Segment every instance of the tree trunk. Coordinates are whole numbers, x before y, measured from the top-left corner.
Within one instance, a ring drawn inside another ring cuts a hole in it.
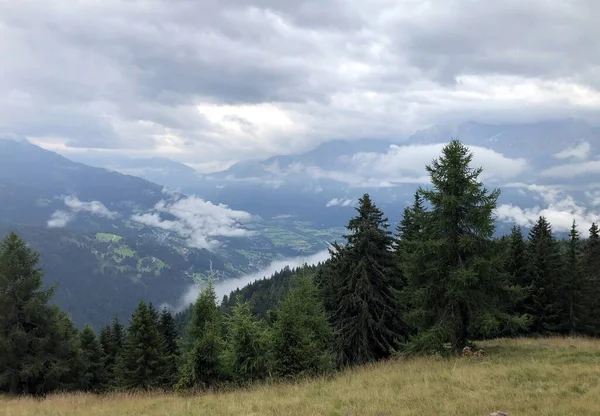
[[[9,393],[11,395],[17,395],[19,391],[18,392],[19,380],[18,373],[15,371],[13,371],[10,376]]]
[[[455,353],[460,354],[463,348],[467,345],[468,335],[469,317],[468,310],[462,303],[459,308],[459,324],[454,338],[452,347]]]

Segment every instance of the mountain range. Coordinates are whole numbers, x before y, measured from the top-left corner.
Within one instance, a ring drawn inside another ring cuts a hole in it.
[[[141,159],[107,156],[92,152],[69,154],[69,158],[38,147],[24,139],[0,139],[0,235],[15,229],[41,254],[48,284],[59,283],[55,301],[71,314],[77,324],[88,322],[98,326],[109,320],[114,312],[127,318],[140,297],[157,304],[177,304],[190,286],[211,276],[218,280],[235,278],[262,269],[274,261],[313,254],[326,248],[329,241],[340,239],[358,197],[367,191],[395,225],[418,186],[427,186],[426,165],[436,158],[449,138],[456,137],[471,147],[475,165],[483,166],[486,185],[503,189],[497,214],[499,234],[516,223],[527,228],[541,215],[545,215],[559,233],[567,231],[574,218],[583,228],[600,218],[600,180],[600,129],[578,119],[526,124],[489,125],[477,123],[435,125],[398,140],[332,140],[302,154],[273,156],[263,160],[243,160],[223,171],[201,175],[189,166],[164,158]]]

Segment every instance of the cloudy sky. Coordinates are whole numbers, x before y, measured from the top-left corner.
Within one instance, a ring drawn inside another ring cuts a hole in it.
[[[42,0],[0,0],[0,134],[24,136],[46,147],[66,153],[93,149],[139,156],[162,154],[200,168],[214,168],[235,160],[306,150],[327,139],[368,137],[399,138],[414,130],[443,120],[516,121],[568,115],[595,117],[600,106],[600,51],[598,47],[600,4],[597,0],[402,0],[250,0]]]

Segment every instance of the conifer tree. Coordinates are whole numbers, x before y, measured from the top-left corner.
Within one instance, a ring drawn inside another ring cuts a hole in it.
[[[228,363],[229,371],[237,382],[249,382],[265,378],[268,374],[268,348],[266,328],[251,314],[250,305],[246,302],[239,302],[233,309],[233,315],[227,320],[228,332]]]
[[[28,393],[41,394],[49,393],[53,391],[72,391],[81,389],[84,384],[84,377],[85,366],[78,331],[67,314],[55,306],[51,308],[53,325],[51,333],[45,346],[45,354],[43,354],[43,364],[37,377],[29,381]]]
[[[501,257],[493,253],[494,211],[500,190],[489,192],[478,179],[483,169],[471,167],[472,155],[466,146],[453,139],[442,151],[442,155],[426,167],[431,179],[432,188],[419,190],[431,209],[421,215],[422,236],[407,260],[406,272],[408,285],[406,292],[413,308],[408,317],[419,333],[411,338],[410,348],[415,351],[441,351],[445,342],[450,342],[452,351],[459,353],[467,344],[470,335],[492,333],[502,328],[525,325],[525,320],[521,317],[517,318],[503,311],[500,304],[504,294],[512,290],[507,278],[502,272]]]
[[[107,387],[108,379],[108,373],[105,366],[103,352],[93,329],[87,324],[83,330],[80,336],[84,367],[83,378],[83,389],[92,392],[101,392]]]
[[[118,316],[115,315],[111,323],[102,328],[99,337],[99,341],[104,354],[104,361],[110,387],[116,387],[117,380],[115,372],[116,370],[117,359],[123,348],[124,331],[123,326],[119,321]]]
[[[396,267],[395,256],[391,250],[393,239],[388,229],[387,217],[373,204],[369,195],[365,194],[359,201],[356,217],[350,220],[347,228],[350,232],[346,237],[347,243],[344,249],[333,254],[336,263],[334,278],[335,297],[328,301],[331,311],[332,323],[336,336],[334,349],[342,366],[364,363],[388,357],[404,338],[405,330],[400,318],[397,296],[398,282],[395,276]]]
[[[301,276],[296,280],[295,285],[281,305],[273,330],[272,343],[274,362],[274,373],[282,377],[296,377],[306,375],[314,375],[326,373],[333,368],[333,355],[331,351],[332,331],[316,288],[310,276]]]
[[[125,333],[123,325],[121,324],[117,315],[115,315],[112,322],[112,339],[115,357],[122,351],[124,345]]]
[[[584,333],[587,310],[586,297],[583,278],[581,245],[580,236],[576,223],[574,220],[569,235],[568,248],[566,253],[565,266],[565,279],[563,283],[562,298],[565,302],[563,319],[565,330],[572,336],[578,333]]]
[[[147,389],[159,387],[162,379],[164,364],[162,351],[161,338],[155,316],[143,300],[138,306],[127,329],[122,352],[118,357],[117,371],[116,371],[120,386],[129,389]]]
[[[527,246],[521,228],[517,226],[513,226],[510,235],[506,238],[507,245],[504,266],[505,270],[508,274],[510,284],[515,286],[521,289],[521,295],[516,298],[514,293],[511,294],[512,299],[506,299],[506,304],[509,312],[513,312],[523,316],[527,314],[525,308],[523,301],[528,297],[531,288],[528,281],[528,267]],[[521,328],[516,330],[520,333],[526,332],[527,328]],[[506,335],[514,335],[514,333],[509,333]]]
[[[113,343],[112,338],[112,331],[110,325],[105,325],[101,330],[98,338],[100,346],[102,350],[104,358],[104,363],[107,374],[107,378],[110,382],[112,380],[114,375],[115,355],[112,354],[112,347]]]
[[[531,288],[529,297],[525,301],[525,310],[532,317],[531,332],[538,334],[547,334],[561,329],[561,317],[564,313],[564,305],[560,291],[562,282],[562,261],[559,246],[552,232],[552,227],[543,215],[538,220],[529,232],[528,253],[528,281]]]
[[[180,356],[180,352],[178,344],[178,336],[175,324],[175,322],[171,313],[167,308],[163,308],[159,320],[158,327],[162,337],[162,350],[164,357],[164,362],[165,366],[163,372],[163,377],[165,386],[172,386],[177,382],[178,369],[177,365]]]
[[[220,381],[223,369],[221,361],[222,347],[221,321],[218,308],[216,304],[216,296],[213,284],[210,280],[208,285],[199,295],[192,309],[192,317],[186,329],[185,351],[179,373],[178,388],[186,388],[193,387],[206,388]]]
[[[584,332],[590,335],[600,335],[600,241],[600,230],[597,224],[593,223],[589,230],[589,237],[584,248],[582,263],[583,285],[583,291],[587,308],[587,314],[585,319]]]
[[[41,377],[45,368],[44,363],[49,362],[48,351],[55,315],[53,310],[48,304],[54,292],[54,287],[46,290],[42,289],[42,270],[37,267],[39,254],[28,247],[26,243],[14,233],[10,233],[0,244],[0,389],[5,389],[11,394],[37,391],[31,382]]]

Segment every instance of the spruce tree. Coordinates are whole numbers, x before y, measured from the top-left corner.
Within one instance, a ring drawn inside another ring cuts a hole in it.
[[[128,389],[149,389],[159,387],[162,380],[164,365],[160,335],[157,322],[154,314],[143,300],[138,306],[127,329],[122,352],[119,354],[116,372],[120,387]]]
[[[164,357],[163,382],[165,386],[171,387],[177,382],[178,368],[178,361],[180,356],[180,352],[178,342],[178,335],[173,317],[171,313],[167,308],[163,308],[159,318],[158,327],[162,337],[162,350]]]
[[[300,276],[295,282],[294,286],[280,307],[273,330],[272,343],[274,366],[274,373],[282,377],[295,377],[307,375],[316,375],[328,372],[333,366],[333,355],[331,349],[331,342],[333,333],[317,290],[310,276]]]
[[[179,379],[177,385],[178,389],[194,387],[206,388],[219,382],[223,372],[221,360],[222,347],[221,321],[218,308],[216,304],[216,296],[213,284],[210,280],[208,285],[199,295],[192,309],[192,317],[186,329],[186,336],[183,360],[179,373]]]
[[[108,373],[105,366],[104,359],[104,355],[100,344],[93,329],[87,324],[80,335],[81,344],[81,348],[83,356],[84,368],[83,376],[84,380],[83,387],[84,391],[96,392],[100,392],[106,389],[108,381]]]
[[[500,190],[489,192],[478,179],[483,169],[471,167],[472,155],[467,147],[457,140],[452,140],[443,150],[441,156],[426,167],[431,179],[432,188],[419,190],[430,209],[420,215],[421,236],[406,261],[407,288],[406,293],[413,308],[408,317],[419,333],[411,338],[410,349],[414,351],[442,351],[444,343],[449,342],[453,352],[458,353],[466,346],[470,335],[494,333],[503,328],[525,325],[523,317],[514,317],[503,310],[502,300],[512,289],[506,274],[502,273],[502,258],[493,251],[494,214]]]
[[[123,325],[121,324],[117,315],[115,315],[112,322],[112,339],[115,357],[122,351],[124,345],[125,333]]]
[[[568,248],[566,253],[565,266],[565,278],[563,282],[562,298],[565,302],[564,309],[564,314],[562,320],[564,329],[572,336],[576,334],[581,334],[585,332],[585,324],[588,311],[588,306],[586,302],[586,296],[583,277],[582,263],[582,256],[580,236],[576,223],[574,220],[569,235]]]
[[[39,254],[28,247],[26,243],[14,233],[10,233],[0,244],[0,389],[5,389],[11,394],[37,391],[36,386],[32,385],[33,380],[39,379],[46,369],[44,363],[49,362],[48,352],[51,335],[54,329],[54,311],[48,304],[54,292],[54,288],[43,290],[42,270],[38,268]]]
[[[345,366],[360,364],[389,357],[404,339],[405,329],[400,318],[397,296],[398,282],[395,275],[396,263],[394,254],[391,250],[393,239],[388,229],[389,225],[382,211],[373,204],[369,195],[365,194],[359,201],[357,216],[349,221],[347,228],[350,232],[346,237],[347,242],[341,251],[333,253],[336,269],[329,271],[334,272],[332,286],[337,293],[327,302],[331,309],[332,322],[335,333],[335,350],[340,364]]]
[[[517,226],[513,226],[510,235],[505,239],[506,245],[506,249],[504,263],[504,268],[508,275],[510,284],[520,290],[520,293],[510,293],[510,297],[505,299],[505,304],[509,313],[515,313],[521,316],[526,316],[528,326],[530,318],[526,313],[524,302],[527,298],[531,289],[528,279],[528,265],[527,246],[521,228]],[[515,330],[500,334],[498,335],[514,335],[527,332],[527,328],[523,327]]]
[[[584,324],[584,333],[591,335],[600,335],[600,234],[600,230],[597,224],[593,223],[589,230],[589,237],[585,244],[582,262],[582,272],[583,276],[582,280],[583,292],[585,296],[584,301],[586,305],[587,312]]]
[[[104,354],[104,360],[110,387],[117,387],[116,370],[117,359],[123,348],[124,330],[123,326],[119,321],[118,316],[115,315],[111,323],[102,328],[100,333],[99,340],[101,346]]]
[[[104,363],[107,374],[107,378],[109,382],[113,380],[114,375],[115,355],[112,354],[113,346],[112,337],[112,333],[110,325],[105,325],[101,330],[98,339],[103,353],[104,359]]]
[[[239,302],[233,309],[232,316],[227,320],[228,346],[227,354],[229,371],[237,382],[249,382],[265,378],[268,374],[268,342],[266,329],[262,323],[253,316],[250,309],[250,305],[246,302]]]
[[[528,284],[531,288],[529,297],[525,300],[524,305],[526,312],[531,316],[532,322],[530,328],[533,333],[540,334],[545,334],[558,331],[562,329],[561,319],[564,314],[564,305],[561,290],[563,276],[562,271],[562,260],[559,245],[552,233],[552,227],[543,215],[538,220],[529,232],[528,251]]]

